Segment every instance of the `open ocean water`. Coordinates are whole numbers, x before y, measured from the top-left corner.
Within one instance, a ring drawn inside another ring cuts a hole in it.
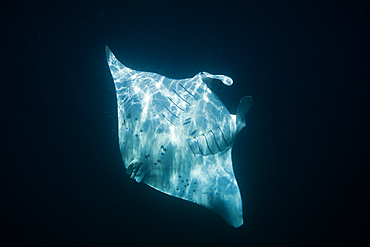
[[[0,170],[1,188],[0,246],[339,246],[370,246],[369,210],[369,120],[370,114],[369,3],[365,1],[137,1],[32,1],[3,1],[0,5],[1,62],[2,158]],[[251,95],[255,102],[247,117],[247,126],[237,137],[233,150],[233,163],[243,202],[244,224],[236,230],[215,213],[203,207],[166,195],[130,179],[124,169],[118,145],[117,128],[117,108],[114,86],[105,57],[104,45],[109,46],[120,61],[130,68],[158,73],[171,78],[189,78],[201,71],[231,76],[235,83],[230,87],[215,84],[212,88],[233,114],[242,96]]]

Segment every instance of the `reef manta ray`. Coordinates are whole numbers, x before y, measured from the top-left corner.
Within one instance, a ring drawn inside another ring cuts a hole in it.
[[[128,68],[118,61],[110,49],[106,45],[106,57],[115,84],[118,112],[118,125],[119,147],[127,174],[138,183],[142,182],[153,188],[169,195],[199,204],[213,210],[234,227],[240,227],[243,223],[242,202],[240,192],[233,170],[231,152],[236,135],[246,126],[245,116],[253,104],[253,99],[249,96],[242,98],[237,108],[236,115],[232,115],[216,95],[208,86],[212,80],[219,80],[229,87],[233,82],[230,77],[223,75],[215,75],[205,72],[200,72],[192,78],[182,79],[171,79],[155,73],[139,71]]]

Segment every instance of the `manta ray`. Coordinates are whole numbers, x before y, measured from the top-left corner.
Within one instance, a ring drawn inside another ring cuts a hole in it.
[[[235,228],[240,227],[243,223],[243,215],[241,194],[234,174],[231,154],[236,135],[246,126],[245,116],[253,104],[253,99],[249,96],[242,98],[237,108],[236,115],[230,114],[227,108],[209,87],[212,80],[217,80],[228,86],[232,85],[233,81],[230,77],[223,75],[215,75],[205,72],[200,72],[192,78],[182,79],[171,79],[155,73],[134,70],[123,65],[106,45],[106,57],[116,90],[118,118],[118,130],[119,146],[124,166],[128,175],[138,183],[143,183],[157,190],[169,195],[196,203],[214,211]]]

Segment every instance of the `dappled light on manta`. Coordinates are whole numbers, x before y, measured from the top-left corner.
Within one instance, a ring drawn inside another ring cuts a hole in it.
[[[233,82],[231,78],[223,75],[213,75],[206,72],[201,72],[192,78],[174,80],[155,73],[138,71],[128,68],[118,61],[107,46],[106,53],[108,63],[114,82],[116,91],[118,112],[118,127],[119,145],[123,161],[127,174],[138,183],[144,183],[155,189],[172,196],[196,203],[213,210],[234,227],[240,227],[243,223],[242,201],[238,185],[234,175],[231,153],[236,135],[246,126],[245,116],[253,104],[253,99],[249,96],[242,98],[238,106],[236,115],[232,115],[225,106],[206,84],[213,80],[218,80],[229,87]]]

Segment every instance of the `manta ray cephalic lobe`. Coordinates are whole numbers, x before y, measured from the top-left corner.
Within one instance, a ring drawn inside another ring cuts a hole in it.
[[[234,227],[240,227],[243,223],[242,201],[238,185],[233,170],[231,154],[233,144],[236,136],[246,125],[245,116],[253,104],[253,99],[249,96],[242,98],[238,106],[236,115],[232,115],[216,95],[209,89],[208,84],[213,80],[219,80],[229,87],[233,82],[230,77],[202,72],[191,78],[177,80],[168,78],[155,73],[139,71],[128,68],[118,61],[110,49],[106,46],[107,61],[115,84],[118,112],[118,125],[119,147],[127,174],[138,183],[142,182],[153,188],[169,195],[199,204],[213,210]]]

